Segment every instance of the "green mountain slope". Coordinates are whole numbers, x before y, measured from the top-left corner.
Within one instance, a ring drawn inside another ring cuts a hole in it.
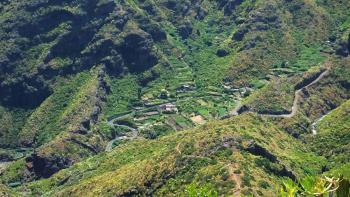
[[[33,1],[6,0],[0,3],[0,182],[0,193],[7,195],[81,196],[90,191],[91,196],[123,196],[146,195],[167,196],[171,194],[185,196],[201,191],[210,195],[274,196],[280,189],[281,180],[288,178],[296,181],[310,175],[314,176],[337,170],[348,163],[348,134],[350,86],[350,17],[348,13],[350,2],[331,0],[125,0],[58,1],[48,0]]]
[[[215,191],[219,191],[219,195],[246,194],[252,193],[256,195],[260,193],[271,194],[277,191],[276,185],[280,176],[284,176],[294,178],[303,176],[307,173],[314,174],[318,173],[322,166],[326,162],[324,158],[308,153],[304,145],[264,120],[251,115],[246,115],[213,123],[191,130],[167,136],[154,141],[141,140],[130,144],[121,146],[113,152],[89,159],[57,174],[50,178],[27,186],[34,190],[34,194],[50,193],[45,195],[56,195],[60,196],[73,195],[79,196],[84,194],[87,189],[91,192],[87,195],[93,196],[134,195],[138,194],[163,195],[170,193],[177,195],[185,195],[185,190],[190,184],[201,185],[206,185]]]

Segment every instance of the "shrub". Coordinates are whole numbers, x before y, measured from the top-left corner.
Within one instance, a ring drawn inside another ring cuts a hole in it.
[[[217,191],[215,191],[208,185],[201,186],[193,183],[187,186],[185,191],[188,197],[217,197],[218,195]]]

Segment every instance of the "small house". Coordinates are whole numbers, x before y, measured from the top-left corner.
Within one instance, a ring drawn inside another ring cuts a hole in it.
[[[159,106],[159,111],[163,113],[178,113],[178,109],[176,105],[172,104],[166,104]]]

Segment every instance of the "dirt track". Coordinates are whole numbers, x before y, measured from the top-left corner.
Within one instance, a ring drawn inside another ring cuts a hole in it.
[[[299,106],[298,107],[299,99],[300,101],[302,91],[307,88],[317,83],[321,80],[327,75],[329,74],[329,69],[323,71],[317,78],[308,84],[295,91],[295,94],[292,109],[291,107],[291,112],[287,114],[280,114],[278,115],[272,114],[258,113],[260,116],[278,118],[291,118],[295,116],[297,114]],[[230,112],[230,116],[233,116],[241,114],[239,113],[243,106],[239,101],[235,109]]]

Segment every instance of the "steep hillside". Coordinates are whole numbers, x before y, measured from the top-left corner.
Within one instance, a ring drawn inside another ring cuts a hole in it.
[[[309,175],[320,175],[328,171],[335,171],[348,163],[348,134],[350,87],[350,2],[333,0],[116,0],[58,0],[8,0],[0,2],[0,185],[0,194],[7,195],[81,196],[89,190],[91,196],[177,195],[184,196],[199,192],[214,196],[238,195],[275,196],[282,179],[289,178],[295,181]]]
[[[338,167],[342,164],[349,163],[349,123],[350,125],[349,116],[350,105],[349,107],[350,99],[338,108],[332,111],[328,114],[323,117],[317,124],[315,129],[317,130],[318,134],[317,138],[311,139],[311,145],[314,151],[320,155],[324,155],[330,162],[330,167]]]
[[[282,176],[293,178],[304,176],[306,173],[317,174],[325,163],[324,158],[307,153],[307,149],[302,144],[264,120],[253,115],[245,115],[227,120],[209,124],[192,130],[170,135],[154,141],[141,140],[130,144],[121,146],[113,152],[89,159],[57,174],[49,179],[30,184],[28,188],[33,189],[34,194],[50,193],[45,195],[65,196],[70,195],[80,196],[88,189],[91,196],[117,196],[144,194],[157,196],[172,193],[176,195],[186,195],[186,189],[191,185],[208,187],[214,191],[218,191],[219,195],[238,194],[272,194],[277,191],[278,178]]]

